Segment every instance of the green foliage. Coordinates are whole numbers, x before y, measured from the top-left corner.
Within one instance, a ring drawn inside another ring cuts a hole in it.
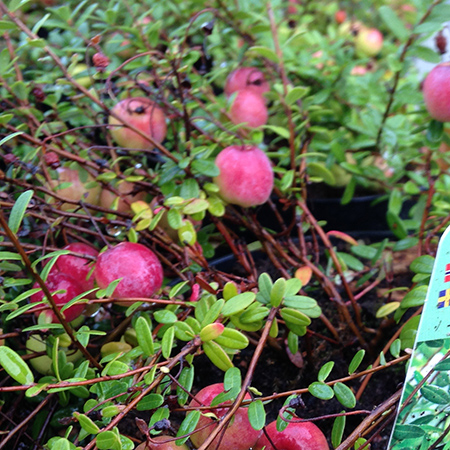
[[[181,446],[200,420],[200,410],[190,409],[181,420],[180,413],[204,381],[201,368],[224,371],[225,392],[214,401],[234,400],[243,388],[253,394],[246,407],[252,427],[260,431],[266,423],[266,404],[284,393],[265,388],[262,400],[248,382],[271,370],[268,347],[301,370],[314,371],[313,382],[305,386],[302,377],[284,381],[284,368],[273,364],[282,373],[279,390],[304,392],[311,401],[326,403],[335,397],[346,409],[354,409],[363,358],[370,361],[390,341],[390,353],[381,353],[380,362],[395,361],[414,345],[419,318],[405,319],[424,304],[434,260],[433,249],[450,212],[449,129],[429,117],[424,107],[415,60],[440,63],[440,55],[423,42],[441,29],[450,9],[444,3],[432,8],[424,0],[403,4],[381,0],[363,0],[356,10],[350,2],[212,2],[207,8],[199,1],[53,2],[10,0],[0,19],[3,40],[0,44],[0,197],[2,220],[0,236],[0,331],[1,403],[6,415],[25,385],[26,412],[43,403],[52,416],[45,424],[38,414],[21,428],[21,446],[37,445],[52,450],[70,450],[91,445],[100,449],[125,450],[134,448],[134,442],[119,432],[118,423],[128,414],[142,417],[140,439],[148,427],[152,435],[167,431],[164,420],[169,420]],[[78,239],[99,249],[128,240],[154,249],[164,268],[164,286],[149,299],[119,304],[113,295],[122,275],[103,289],[93,286],[71,299],[61,310],[80,303],[85,306],[84,316],[70,324],[49,323],[41,313],[46,301],[30,304],[37,272],[44,282],[70,252],[60,248]],[[274,170],[275,188],[269,202],[253,209],[227,204],[213,178],[220,174],[214,159],[225,146],[256,144],[268,155]],[[118,100],[136,96],[148,98],[163,111],[168,130],[165,139],[143,149],[116,146],[107,119]],[[224,87],[229,73],[243,65],[262,71],[271,87],[265,95],[269,112],[268,123],[256,130],[232,123]],[[333,230],[314,209],[315,190],[336,198],[338,205],[357,209],[356,197],[368,194],[385,204],[383,237],[370,242],[348,234],[346,228]],[[449,404],[445,359],[435,365],[437,377],[414,394],[427,412],[421,422],[408,418],[395,434],[413,449],[417,439],[431,438],[444,424],[444,411],[433,420],[427,406]],[[378,27],[385,38],[381,52],[373,58],[358,54],[349,21],[339,26],[334,17],[339,8],[368,27]],[[74,200],[67,194],[77,181],[66,180],[54,187],[62,167],[75,169],[86,189],[98,188],[116,197],[107,205],[84,194]],[[412,263],[413,284],[394,286],[396,256],[410,250],[418,256]],[[287,396],[276,429],[283,430],[299,410],[297,395]],[[330,439],[336,448],[342,441],[346,418],[344,413],[335,419]],[[391,341],[392,329],[384,326],[392,314],[401,329],[398,339]],[[234,268],[212,258],[232,253],[237,261]],[[423,349],[424,356],[441,349],[446,344],[437,341]],[[23,346],[29,337],[43,345],[39,350]],[[423,376],[418,369],[409,387],[415,387]],[[306,268],[313,276],[307,282],[297,270]],[[11,425],[24,420],[13,408]],[[118,191],[124,181],[132,185],[128,193]],[[16,238],[10,241],[8,227]]]

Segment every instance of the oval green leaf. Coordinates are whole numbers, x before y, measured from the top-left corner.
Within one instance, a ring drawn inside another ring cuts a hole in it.
[[[134,327],[136,331],[136,336],[138,343],[142,350],[144,354],[144,356],[148,357],[154,354],[154,344],[151,330],[149,325],[146,319],[142,316],[137,319]]]
[[[256,430],[262,430],[265,424],[266,418],[266,414],[263,402],[260,400],[255,400],[251,402],[248,408],[248,415],[249,421],[252,427]]]
[[[4,346],[0,346],[0,364],[5,370],[8,374],[13,379],[20,384],[24,385],[28,385],[34,383],[34,377],[29,367],[17,353],[8,347]]]
[[[334,366],[334,361],[329,361],[320,368],[318,375],[318,381],[324,382],[331,372]]]
[[[153,393],[145,396],[137,403],[136,408],[139,411],[143,411],[156,409],[164,403],[164,399],[162,395]]]
[[[281,303],[283,299],[286,289],[286,281],[284,278],[280,278],[278,279],[277,279],[273,286],[271,290],[270,297],[270,302],[274,307],[278,307]]]
[[[100,430],[100,429],[90,418],[83,414],[78,413],[74,413],[74,416],[78,421],[81,427],[86,433],[91,434],[98,434]]]
[[[283,308],[279,311],[282,317],[285,321],[298,326],[307,326],[311,324],[311,320],[308,316],[301,312],[295,309],[291,308]]]
[[[185,418],[178,429],[177,436],[187,435],[193,432],[195,429],[201,416],[200,411],[196,410],[188,412]],[[175,440],[176,445],[180,446],[184,444],[189,438],[189,436]]]
[[[9,227],[13,233],[17,233],[19,229],[27,208],[32,197],[34,192],[31,190],[27,190],[20,195],[15,202],[11,210],[8,222]]]
[[[225,371],[234,366],[230,358],[220,345],[213,341],[209,341],[204,343],[203,344],[203,349],[205,353],[212,363],[221,370]]]
[[[313,382],[308,386],[308,390],[313,396],[322,400],[329,400],[334,397],[334,392],[332,388],[326,384],[322,382]]]
[[[348,408],[353,408],[356,404],[356,399],[351,389],[344,384],[340,382],[337,382],[333,387],[336,397],[340,403],[344,406]]]
[[[256,295],[252,292],[244,292],[246,293],[239,294],[233,297],[226,302],[222,309],[222,315],[226,317],[236,314],[243,311],[247,307],[252,304],[255,299]]]
[[[348,374],[352,374],[357,370],[361,363],[365,355],[365,350],[361,348],[355,355],[349,365],[349,369]]]
[[[230,328],[225,328],[220,336],[213,340],[218,344],[228,348],[241,350],[247,347],[249,343],[248,338],[244,334],[237,330]]]
[[[346,419],[346,415],[341,415],[343,416],[338,416],[335,420],[333,424],[331,436],[331,440],[333,448],[337,448],[340,444],[342,441],[342,439],[345,427]],[[344,413],[344,411],[341,412]]]

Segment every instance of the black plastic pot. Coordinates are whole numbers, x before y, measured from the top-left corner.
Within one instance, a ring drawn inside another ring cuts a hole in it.
[[[308,207],[316,219],[321,221],[325,220],[327,222],[324,228],[327,230],[336,230],[348,232],[353,231],[388,231],[389,229],[386,219],[386,215],[389,202],[379,195],[369,195],[353,198],[348,204],[342,205],[340,198],[317,198],[308,201]]]

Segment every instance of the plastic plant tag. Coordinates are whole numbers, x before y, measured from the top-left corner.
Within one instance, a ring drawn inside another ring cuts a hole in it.
[[[450,301],[450,226],[444,233],[440,240],[427,294],[402,394],[399,409],[387,450],[438,448],[445,450],[450,449],[450,421],[448,415],[450,404]]]

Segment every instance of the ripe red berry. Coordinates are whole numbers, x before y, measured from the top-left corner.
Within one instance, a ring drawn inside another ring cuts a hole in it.
[[[335,19],[338,24],[342,24],[346,20],[347,16],[346,12],[343,10],[338,10],[335,14]]]
[[[208,448],[208,450],[247,450],[254,446],[261,432],[253,428],[250,424],[248,417],[248,408],[241,407],[237,411],[229,423],[221,440],[219,435]],[[195,396],[195,399],[190,402],[190,407],[205,406],[209,406],[214,398],[219,394],[225,391],[223,383],[217,383],[208,386],[199,391]],[[196,427],[197,432],[191,435],[191,440],[195,447],[200,447],[208,437],[214,428],[215,423],[214,419],[202,415]],[[214,408],[210,410],[203,410],[202,413],[213,413],[219,418],[223,417],[228,411],[228,408]],[[250,395],[246,394],[245,399],[251,399]],[[224,404],[231,404],[231,402],[225,402]]]
[[[264,74],[258,69],[251,67],[241,67],[231,72],[226,81],[224,92],[227,97],[231,96],[235,92],[247,88],[260,95],[262,95],[270,90],[269,84],[266,80]]]
[[[113,281],[122,277],[113,294],[115,297],[134,298],[139,297],[146,298],[150,298],[161,288],[163,279],[163,272],[161,264],[156,255],[149,249],[143,245],[137,243],[123,242],[111,248],[110,248],[98,256],[95,272],[95,278],[99,287],[104,289]]]
[[[77,280],[64,273],[52,271],[47,276],[46,285],[51,293],[60,290],[64,290],[65,292],[53,295],[56,304],[60,309],[75,297],[83,293],[83,289],[77,281]],[[84,309],[84,303],[77,303],[62,312],[68,323],[80,316]],[[43,291],[35,293],[31,296],[30,301],[31,303],[40,302],[46,297]],[[56,314],[50,309],[46,309],[44,312],[54,324],[58,321]],[[38,283],[34,283],[33,288],[37,288],[40,287]],[[41,312],[37,310],[36,315],[39,315]]]
[[[230,109],[230,113],[231,119],[234,124],[239,124],[243,123],[252,128],[257,128],[267,123],[268,117],[268,111],[263,97],[257,93],[256,93],[251,89],[248,88],[238,91]]]
[[[94,66],[100,71],[104,71],[109,64],[110,62],[108,57],[102,53],[99,52],[94,54],[92,58]]]
[[[287,427],[281,432],[276,430],[276,420],[267,426],[265,430],[266,432],[277,449],[294,450],[330,450],[326,438],[317,426],[311,422],[295,422],[289,423]],[[254,450],[275,450],[263,432],[254,447]]]
[[[450,63],[442,63],[433,68],[426,78],[423,85],[423,94],[426,107],[430,115],[435,119],[442,122],[446,122],[450,121]]]
[[[93,274],[88,278],[89,273],[91,272],[93,261],[92,259],[71,255],[62,255],[57,260],[52,270],[56,270],[70,276],[76,280],[84,291],[91,290],[94,286],[94,278]],[[64,247],[64,249],[82,255],[93,256],[91,257],[97,258],[99,251],[89,245],[82,243],[72,243]]]
[[[213,180],[219,187],[219,192],[223,199],[229,203],[247,207],[259,205],[265,203],[269,198],[273,188],[274,179],[272,166],[268,157],[262,150],[255,146],[249,145],[240,146],[236,145],[225,148],[219,153],[215,162],[220,170],[220,174]]]
[[[112,112],[125,121],[129,123],[150,137],[156,142],[160,143],[164,140],[167,130],[164,113],[154,102],[144,97],[133,97],[122,100],[113,107]],[[112,136],[119,146],[138,149],[150,149],[154,147],[148,140],[129,128],[122,126],[115,126],[110,128]],[[120,125],[122,122],[110,115],[109,122],[110,125]]]

